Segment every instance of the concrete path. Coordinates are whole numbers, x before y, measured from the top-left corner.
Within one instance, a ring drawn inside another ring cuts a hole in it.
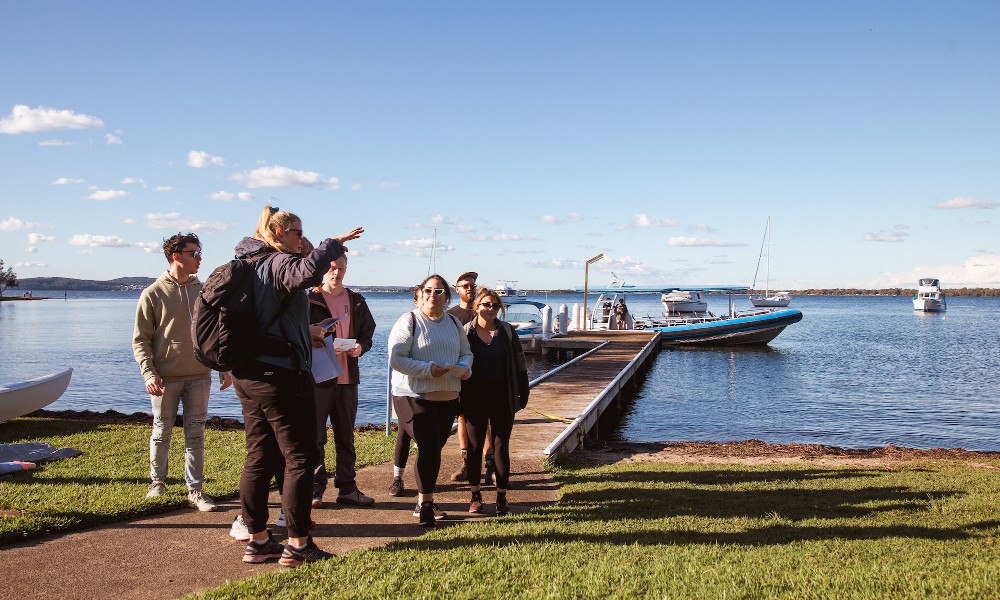
[[[213,588],[224,582],[285,569],[274,563],[251,565],[242,562],[244,545],[227,536],[231,522],[239,512],[238,500],[220,502],[220,510],[211,513],[183,510],[133,521],[118,523],[0,548],[0,562],[6,573],[0,591],[1,599],[47,598],[76,599],[114,596],[126,598],[173,598],[193,592]],[[339,554],[421,535],[426,532],[412,515],[416,500],[413,458],[407,468],[407,494],[393,498],[387,491],[392,478],[392,464],[379,465],[358,471],[359,488],[377,500],[372,508],[354,508],[327,502],[323,508],[312,510],[317,526],[312,533],[319,548]],[[514,474],[508,496],[513,512],[521,512],[557,500],[557,485],[543,470],[540,450],[531,455],[523,450],[512,458]],[[449,514],[448,525],[491,516],[468,514],[468,485],[448,482],[448,476],[460,466],[457,440],[453,435],[445,449],[436,501]],[[493,487],[484,488],[484,499],[492,513]],[[272,494],[272,520],[278,516],[277,494]],[[279,541],[284,541],[285,530],[271,527]],[[328,499],[335,497],[335,488],[328,491]]]

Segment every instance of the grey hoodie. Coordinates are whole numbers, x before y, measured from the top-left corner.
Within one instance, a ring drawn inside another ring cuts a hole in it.
[[[138,302],[133,337],[133,351],[144,381],[158,374],[165,382],[180,381],[210,378],[210,369],[196,360],[191,333],[192,314],[195,302],[203,284],[193,274],[185,284],[179,284],[165,271],[155,282],[143,290]]]

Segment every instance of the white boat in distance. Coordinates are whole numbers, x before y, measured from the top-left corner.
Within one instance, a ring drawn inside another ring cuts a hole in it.
[[[73,369],[68,369],[63,371],[39,377],[22,382],[0,386],[0,422],[26,415],[36,410],[43,408],[58,399],[66,390],[70,381]]]
[[[517,281],[511,280],[499,280],[493,289],[499,297],[526,297],[527,293],[519,290],[517,287]]]
[[[938,278],[920,278],[917,292],[917,296],[913,298],[913,306],[915,311],[932,312],[941,312],[946,311],[947,307],[944,291],[941,290]]]
[[[767,223],[764,239],[759,256],[754,278],[753,284],[750,291],[749,298],[751,304],[756,307],[787,307],[791,301],[791,296],[789,292],[785,291],[776,292],[772,293],[769,288],[770,258],[770,250],[771,242],[770,238],[771,224],[771,220],[769,216]],[[765,256],[765,243],[766,245],[766,259],[765,286],[763,294],[754,294],[754,287],[756,284],[756,277],[759,270],[761,258]]]

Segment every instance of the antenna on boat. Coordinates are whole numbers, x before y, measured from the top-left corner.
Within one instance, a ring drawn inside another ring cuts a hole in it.
[[[768,217],[767,223],[759,254],[752,285],[751,286],[751,290],[755,290],[756,281],[759,270],[760,262],[763,257],[765,244],[767,242],[768,238],[770,223],[770,217]]]
[[[431,251],[430,256],[427,275],[428,277],[432,274],[437,273],[436,266],[436,248],[437,244],[436,237],[436,226],[433,230]]]

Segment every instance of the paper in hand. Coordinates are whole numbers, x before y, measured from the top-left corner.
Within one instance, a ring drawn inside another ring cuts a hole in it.
[[[462,365],[456,364],[451,365],[447,365],[446,367],[451,375],[458,377],[462,377],[468,372],[468,368]]]

